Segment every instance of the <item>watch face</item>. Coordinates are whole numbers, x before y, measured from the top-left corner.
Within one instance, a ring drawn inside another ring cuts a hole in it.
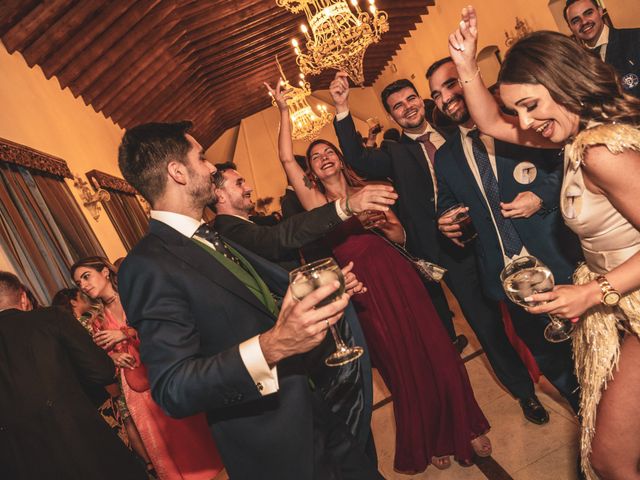
[[[604,304],[609,306],[613,306],[617,305],[621,297],[619,293],[617,292],[608,292],[608,293],[604,295],[603,302]]]

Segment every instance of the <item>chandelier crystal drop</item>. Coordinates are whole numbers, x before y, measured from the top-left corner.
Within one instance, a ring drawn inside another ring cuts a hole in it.
[[[312,141],[316,139],[323,127],[333,120],[333,115],[328,112],[325,105],[318,105],[318,113],[314,112],[306,99],[312,94],[309,82],[305,78],[304,74],[300,73],[300,80],[297,87],[292,85],[287,79],[276,55],[276,61],[282,80],[283,90],[291,89],[291,98],[287,101],[292,127],[292,139],[299,140]],[[272,104],[276,106],[275,99],[272,98]]]
[[[363,61],[366,50],[371,44],[379,42],[381,35],[389,30],[388,16],[386,12],[376,9],[375,0],[368,0],[368,11],[361,9],[357,0],[350,0],[351,8],[346,0],[276,0],[276,4],[294,13],[304,12],[311,32],[305,23],[300,26],[305,39],[307,53],[303,53],[297,40],[293,38],[292,42],[297,58],[297,63],[304,75],[316,75],[327,69],[333,69],[346,72],[355,84],[363,86],[364,82]]]

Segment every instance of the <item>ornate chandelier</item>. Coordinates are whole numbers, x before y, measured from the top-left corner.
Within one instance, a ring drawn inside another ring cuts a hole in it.
[[[368,0],[369,12],[361,10],[357,0],[350,0],[353,10],[349,6],[346,0],[276,0],[276,4],[294,13],[305,12],[311,31],[311,35],[305,23],[300,26],[305,37],[308,54],[302,53],[297,40],[293,38],[292,42],[297,58],[297,62],[304,75],[316,75],[327,69],[344,70],[357,85],[364,85],[363,59],[365,52],[370,45],[379,41],[383,33],[389,31],[388,15],[383,11],[378,10],[375,5],[375,0]]]
[[[287,101],[292,127],[292,139],[299,140],[313,141],[318,135],[324,126],[331,122],[333,118],[332,114],[328,112],[325,105],[318,105],[318,114],[315,113],[307,101],[307,97],[311,95],[311,88],[309,83],[305,79],[304,74],[300,73],[299,87],[292,86],[286,77],[276,55],[276,61],[282,80],[283,90],[291,89],[291,98]],[[275,99],[272,99],[272,104],[276,106]]]

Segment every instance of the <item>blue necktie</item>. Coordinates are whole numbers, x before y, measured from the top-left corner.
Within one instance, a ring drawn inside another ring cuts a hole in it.
[[[205,224],[200,225],[194,235],[202,238],[212,244],[215,250],[220,253],[225,257],[240,266],[245,268],[241,261],[231,251],[222,239],[218,232],[205,223]]]
[[[472,140],[473,155],[479,170],[480,176],[488,202],[490,208],[496,223],[500,237],[501,237],[506,256],[510,258],[518,254],[522,251],[523,245],[510,219],[503,217],[500,207],[500,201],[499,186],[490,163],[489,156],[486,148],[480,137],[480,131],[476,129],[469,132],[468,135]]]

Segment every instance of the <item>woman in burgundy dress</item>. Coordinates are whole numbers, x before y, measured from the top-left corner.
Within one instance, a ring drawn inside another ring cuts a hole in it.
[[[449,338],[421,279],[410,263],[382,237],[367,229],[373,229],[395,243],[404,243],[404,231],[395,215],[389,210],[386,215],[362,213],[345,222],[328,236],[335,256],[341,265],[354,261],[353,271],[369,291],[353,297],[373,360],[393,396],[396,427],[396,454],[394,464],[395,470],[411,473],[423,471],[430,463],[441,469],[450,467],[450,454],[463,465],[471,464],[474,452],[480,456],[490,456],[492,446],[485,434],[489,429],[489,424],[476,402],[464,365]],[[337,148],[327,141],[317,140],[310,145],[307,152],[308,165],[316,186],[310,185],[304,172],[294,160],[289,114],[286,104],[287,93],[279,83],[276,90],[267,87],[276,100],[281,113],[279,145],[280,157],[290,182],[304,207],[309,209],[352,195],[365,184],[345,165]]]

